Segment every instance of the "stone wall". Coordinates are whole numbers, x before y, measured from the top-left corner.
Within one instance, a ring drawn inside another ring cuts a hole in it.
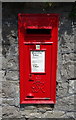
[[[74,95],[76,94],[74,85],[76,84],[75,79],[76,81],[76,78],[74,74],[74,65],[76,64],[76,60],[75,55],[76,57],[76,52],[74,48],[74,41],[76,29],[74,24],[73,23],[68,17],[72,8],[73,4],[74,3],[55,3],[54,6],[48,6],[48,4],[46,3],[3,3],[2,10],[3,10],[2,15],[3,15],[2,24],[2,69],[0,69],[0,73],[2,73],[2,78],[3,76],[2,83],[2,120],[8,120],[12,118],[15,120],[16,118],[20,118],[20,120],[25,120],[28,118],[29,120],[32,118],[68,118],[75,119],[75,106],[74,108],[75,102]],[[60,14],[59,25],[59,29],[58,48],[58,63],[57,82],[56,100],[56,104],[54,106],[50,105],[32,105],[20,106],[20,100],[19,91],[20,93],[19,86],[19,73],[18,54],[18,21],[17,14],[19,13],[58,13]]]

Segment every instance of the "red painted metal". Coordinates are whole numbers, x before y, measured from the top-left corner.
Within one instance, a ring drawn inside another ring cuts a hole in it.
[[[56,78],[57,60],[57,51],[58,33],[58,14],[18,14],[18,26],[19,50],[19,62],[20,80],[20,104],[54,104],[56,101]],[[45,70],[42,74],[42,72],[31,72],[31,51],[44,51],[45,53],[45,64],[44,66]],[[37,31],[35,34],[30,33],[26,32],[28,31],[28,28],[30,32],[30,28],[33,32]],[[38,49],[36,49],[36,45],[40,45],[40,48]],[[40,29],[42,29],[42,33],[40,33]],[[39,30],[39,35],[38,33],[38,28]],[[49,29],[48,30],[48,31],[45,30]],[[33,30],[34,28],[34,31]]]

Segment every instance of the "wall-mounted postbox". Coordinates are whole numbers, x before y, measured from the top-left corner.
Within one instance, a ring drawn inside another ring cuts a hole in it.
[[[55,101],[56,91],[56,78],[57,60],[57,49],[58,31],[58,15],[56,14],[19,14],[18,17],[18,28],[19,46],[19,56],[20,82],[20,104],[54,104],[56,100]]]

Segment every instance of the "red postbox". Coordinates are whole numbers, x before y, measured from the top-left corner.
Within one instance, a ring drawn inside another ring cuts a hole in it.
[[[54,104],[56,100],[55,101],[56,93],[56,78],[57,60],[57,50],[58,32],[58,15],[56,14],[19,14],[18,17],[18,29],[19,47],[19,61],[20,79],[20,104]]]

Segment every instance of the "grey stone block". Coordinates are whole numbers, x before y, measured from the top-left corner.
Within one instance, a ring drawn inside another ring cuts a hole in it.
[[[14,98],[3,98],[2,103],[3,105],[7,104],[5,105],[11,106],[15,106],[15,103]]]
[[[74,78],[74,63],[72,62],[68,62],[70,61],[66,62],[67,63],[63,62],[63,64],[60,71],[61,71],[61,75],[67,79]]]
[[[21,112],[21,115],[25,116],[27,118],[41,118],[42,113],[41,115],[40,111],[38,114],[37,109],[34,110],[25,110]]]
[[[58,82],[56,94],[57,96],[57,97],[61,98],[59,97],[67,96],[68,90],[68,83],[66,82]]]
[[[69,55],[69,59],[73,61],[76,61],[76,53],[72,53]]]
[[[2,57],[0,57],[0,70],[2,70]]]
[[[0,57],[2,57],[2,45],[0,45]]]
[[[3,98],[15,98],[16,100],[18,94],[19,97],[19,83],[16,84],[12,82],[7,81],[3,81],[5,82],[2,82],[2,92]],[[19,102],[19,101],[18,100],[18,102]]]
[[[68,68],[68,72],[67,70],[68,74],[67,72],[68,76],[68,80],[70,78],[74,78],[74,65],[69,65]]]
[[[5,105],[5,104],[9,106],[10,106],[20,107],[20,102],[19,95],[17,96],[18,93],[17,93],[15,98],[3,98],[2,100],[2,104]]]
[[[6,81],[5,75],[5,71],[1,70],[3,71],[0,71],[0,82],[5,81]]]
[[[68,112],[73,111],[74,111],[74,95],[70,95],[68,94],[65,96],[57,98],[56,104],[54,110],[67,111],[65,112],[70,111]]]
[[[69,80],[69,93],[73,94],[72,93],[74,94],[75,92],[75,88],[74,83],[75,85],[75,80]]]
[[[17,43],[18,43],[17,36],[17,24],[15,23],[16,24],[12,24],[8,21],[6,21],[4,22],[3,20],[2,31],[3,44],[7,44],[11,45]]]
[[[76,54],[72,53],[68,54],[63,54],[62,57],[63,63],[70,62],[74,62],[75,60],[74,61],[75,57]]]
[[[2,54],[4,57],[11,56],[18,56],[18,45],[17,44],[9,45],[10,44],[6,45],[5,44],[2,46],[3,52],[2,50]]]
[[[66,113],[63,111],[45,111],[47,112],[43,114],[42,118],[62,118],[60,117]]]
[[[14,70],[17,70],[18,72],[19,68],[19,61],[18,56],[12,56],[8,55],[5,59],[5,57],[2,58],[2,69],[5,70],[12,70],[10,71]]]
[[[2,110],[2,114],[3,118],[8,118],[9,115],[9,118],[20,118],[21,116],[20,112],[19,111],[18,113],[19,109],[13,106],[6,106],[8,105],[4,106]]]
[[[12,71],[8,70],[7,72],[6,70],[6,80],[8,80],[11,81],[9,80],[15,81],[19,81],[19,72],[17,71]]]
[[[74,80],[74,93],[76,93],[76,80]]]
[[[0,94],[2,98],[2,82],[0,82]]]
[[[67,112],[66,115],[68,118],[75,118],[74,113],[75,112]]]
[[[0,120],[2,117],[2,107],[0,105]]]
[[[64,120],[69,120],[67,119],[71,120],[74,120],[75,116],[74,118],[74,112],[66,112],[62,117],[61,115],[61,119]],[[68,114],[67,115],[67,113],[68,113]]]

